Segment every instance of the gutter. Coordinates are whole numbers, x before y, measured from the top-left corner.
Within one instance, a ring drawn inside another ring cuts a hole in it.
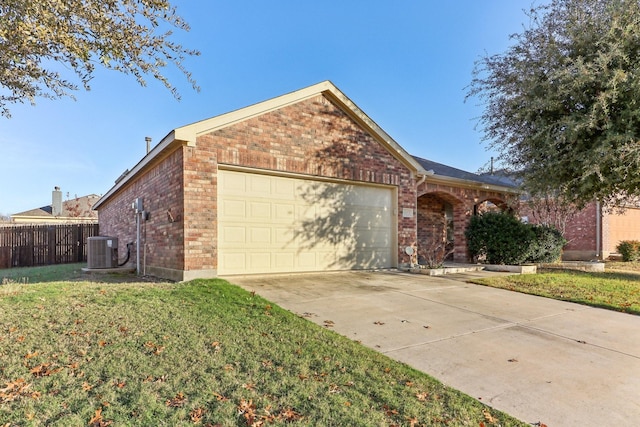
[[[484,190],[488,190],[505,193],[506,192],[514,194],[519,194],[523,191],[517,188],[484,183],[481,182],[446,176],[433,174],[431,177],[434,180],[440,181],[444,183],[452,184],[460,186],[464,186],[470,188],[479,188]]]

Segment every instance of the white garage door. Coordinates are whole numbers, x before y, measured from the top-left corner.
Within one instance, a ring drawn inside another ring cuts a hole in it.
[[[391,267],[393,263],[392,250],[394,243],[392,206],[395,198],[393,190],[389,188],[359,185],[349,185],[233,171],[220,170],[218,177],[218,271],[219,275],[380,268]]]

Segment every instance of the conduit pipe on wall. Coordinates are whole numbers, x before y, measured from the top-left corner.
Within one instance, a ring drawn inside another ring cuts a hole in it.
[[[136,198],[134,202],[132,207],[134,208],[136,217],[136,271],[139,276],[141,272],[140,263],[141,265],[140,241],[141,243],[141,220],[144,213],[143,208],[143,202],[142,198]]]
[[[599,201],[596,201],[596,259],[600,259],[602,255],[601,245],[602,247],[602,238],[601,233],[602,227],[601,220],[602,222],[601,206]]]

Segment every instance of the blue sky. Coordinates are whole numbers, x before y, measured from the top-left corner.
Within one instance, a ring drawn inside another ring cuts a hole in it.
[[[475,100],[464,102],[465,88],[471,80],[474,61],[484,54],[502,53],[509,45],[509,34],[520,31],[528,21],[524,11],[532,5],[532,0],[469,0],[337,1],[309,2],[297,0],[278,1],[214,0],[200,1],[174,0],[180,15],[190,23],[192,31],[175,33],[184,46],[201,50],[201,56],[191,58],[185,63],[202,89],[196,94],[178,70],[168,69],[166,73],[182,94],[180,103],[159,82],[149,81],[147,87],[140,87],[133,77],[100,69],[94,76],[91,92],[76,92],[76,99],[37,100],[37,105],[11,105],[12,118],[0,118],[0,214],[10,214],[49,204],[54,186],[59,186],[67,197],[106,193],[123,170],[133,167],[146,152],[145,136],[151,136],[155,145],[172,129],[271,98],[329,79],[411,154],[473,172],[488,163],[492,154],[483,143],[475,119],[482,111]]]

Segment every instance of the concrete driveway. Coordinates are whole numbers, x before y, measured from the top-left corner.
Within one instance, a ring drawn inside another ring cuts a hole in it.
[[[337,332],[395,359],[408,364],[485,403],[529,423],[543,423],[550,427],[563,426],[634,426],[640,424],[640,317],[465,283],[466,279],[502,273],[479,272],[433,277],[393,272],[342,272],[334,273],[253,277],[229,277],[228,280],[320,325],[328,325]]]

